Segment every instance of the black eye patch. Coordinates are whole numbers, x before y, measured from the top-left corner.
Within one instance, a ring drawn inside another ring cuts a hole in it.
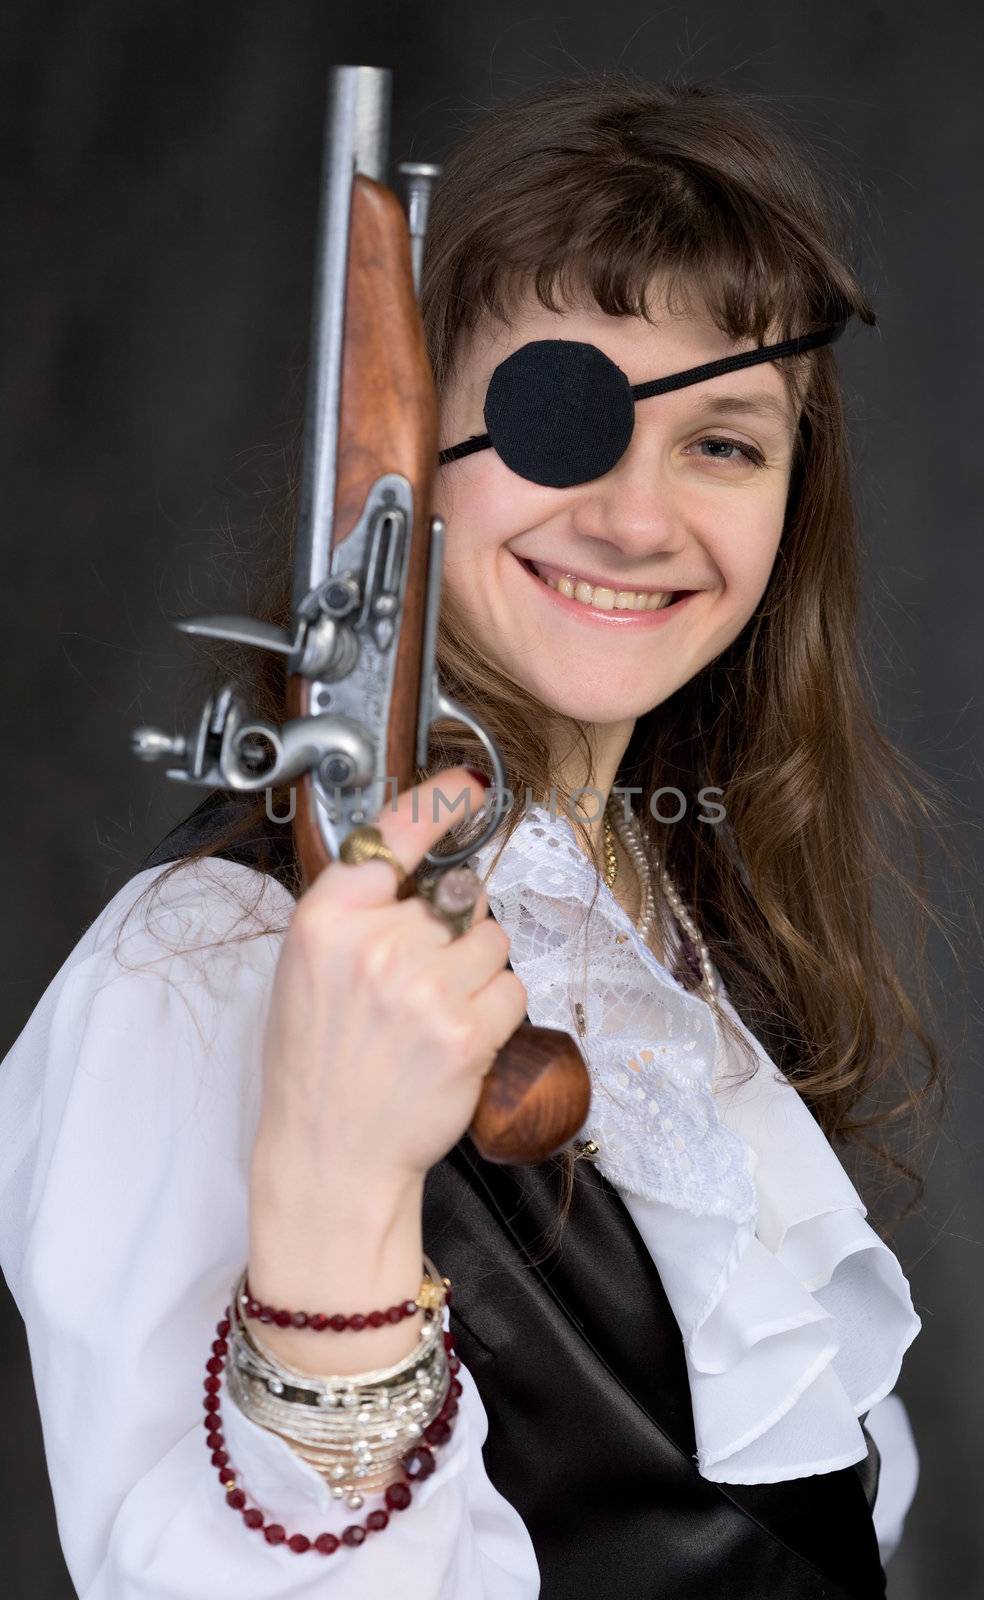
[[[721,359],[664,377],[630,386],[626,375],[604,352],[589,343],[561,340],[532,341],[517,349],[493,370],[483,410],[487,433],[440,451],[441,466],[484,448],[493,448],[508,468],[525,479],[545,486],[566,488],[596,479],[613,468],[629,446],[635,423],[635,402],[762,362],[780,359],[837,340],[847,326],[845,320],[810,334]]]

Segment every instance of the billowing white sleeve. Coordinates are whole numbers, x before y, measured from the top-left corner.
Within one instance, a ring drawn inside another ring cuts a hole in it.
[[[892,1391],[867,1413],[865,1425],[875,1441],[881,1460],[877,1491],[872,1513],[883,1565],[889,1560],[901,1542],[905,1520],[915,1495],[919,1476],[919,1458],[906,1407],[900,1396]]]
[[[164,870],[137,873],[98,917],[52,981],[0,1069],[0,1265],[25,1324],[60,1541],[79,1600],[210,1600],[232,1594],[273,1600],[537,1600],[540,1579],[532,1544],[518,1512],[491,1486],[481,1457],[488,1419],[473,1380],[464,1366],[457,1424],[432,1476],[416,1487],[411,1505],[356,1549],[342,1546],[331,1556],[270,1545],[228,1506],[205,1439],[203,1379],[215,1330],[248,1252],[248,1172],[260,1104],[263,1029],[274,967],[293,902],[277,881],[231,862],[216,860],[171,874],[149,922],[136,899]],[[383,1501],[371,1495],[359,1513],[332,1499],[320,1475],[278,1437],[239,1413],[223,1385],[220,1396],[228,1452],[248,1502],[293,1533],[337,1532]],[[133,910],[117,951],[113,946],[125,912]],[[280,931],[241,937],[271,922]],[[254,910],[240,920],[243,898]]]

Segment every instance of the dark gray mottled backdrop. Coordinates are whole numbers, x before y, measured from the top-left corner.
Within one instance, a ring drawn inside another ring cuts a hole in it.
[[[980,93],[984,12],[971,0],[907,7],[836,0],[788,5],[701,0],[599,8],[588,0],[426,5],[394,0],[221,4],[9,0],[0,23],[7,219],[0,234],[7,271],[2,366],[4,716],[8,765],[3,817],[5,934],[0,1051],[7,1048],[86,924],[135,869],[152,842],[187,808],[185,793],[128,757],[127,730],[140,719],[170,721],[186,688],[188,655],[166,618],[239,599],[227,589],[276,506],[304,360],[325,78],[331,63],[364,62],[396,68],[394,158],[441,158],[475,113],[553,76],[621,64],[652,78],[683,71],[763,96],[794,118],[857,204],[859,262],[881,318],[877,332],[853,329],[837,349],[848,395],[866,539],[870,646],[879,701],[894,737],[950,787],[964,819],[961,849],[973,849],[981,811],[981,556]],[[924,1324],[901,1378],[922,1453],[922,1483],[902,1549],[889,1567],[892,1600],[970,1600],[981,1593],[982,1260],[980,1030],[975,985],[970,1003],[944,1006],[957,1085],[946,1133],[932,1155],[927,1209],[898,1242]],[[0,1448],[3,1590],[13,1600],[65,1600],[72,1592],[60,1557],[22,1323],[2,1290],[2,1441]],[[946,948],[934,953],[943,992],[953,985]]]

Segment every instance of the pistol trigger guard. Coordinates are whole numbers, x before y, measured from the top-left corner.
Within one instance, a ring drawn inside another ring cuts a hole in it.
[[[462,864],[491,837],[501,818],[505,799],[505,768],[498,748],[488,731],[468,709],[452,699],[441,689],[435,673],[431,695],[429,727],[440,718],[462,723],[479,739],[489,758],[493,774],[493,790],[496,800],[493,812],[479,837],[457,852],[436,854],[430,851],[425,854],[424,861],[442,870]]]

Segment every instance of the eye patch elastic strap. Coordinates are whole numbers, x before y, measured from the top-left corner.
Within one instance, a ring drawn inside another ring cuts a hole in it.
[[[520,347],[495,368],[489,383],[484,410],[487,433],[443,450],[438,457],[441,465],[486,448],[494,448],[507,467],[528,480],[552,487],[568,487],[595,479],[611,469],[627,450],[635,424],[635,401],[695,384],[741,368],[794,355],[840,338],[847,323],[843,320],[817,332],[730,356],[661,378],[631,385],[617,364],[594,345],[577,341],[555,340],[532,341]]]

